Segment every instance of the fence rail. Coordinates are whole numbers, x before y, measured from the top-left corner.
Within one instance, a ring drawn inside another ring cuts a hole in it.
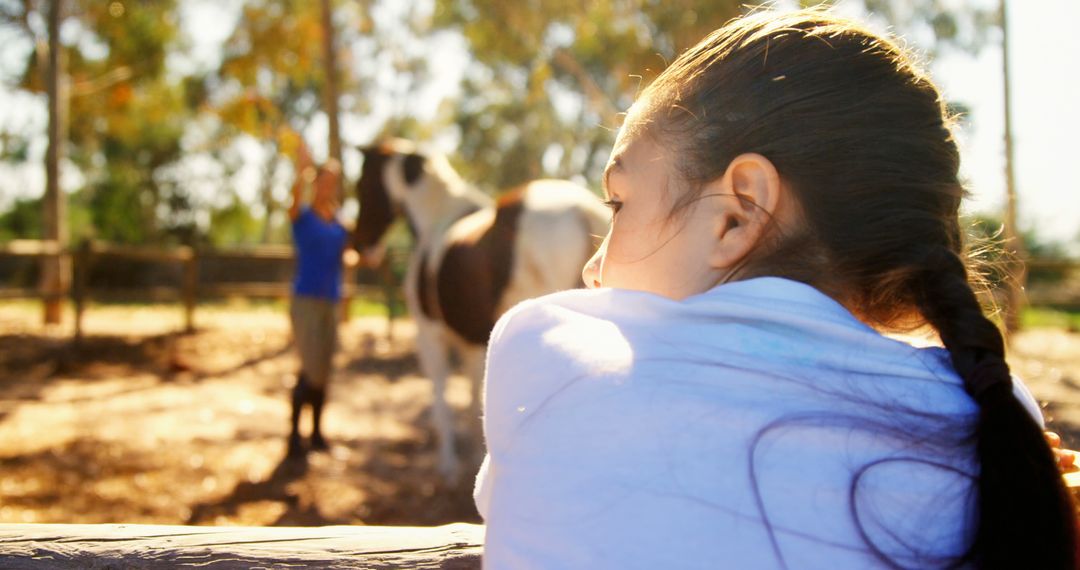
[[[293,247],[274,245],[222,249],[210,248],[138,246],[113,244],[87,240],[75,247],[63,248],[56,241],[38,240],[14,240],[0,245],[0,257],[35,258],[61,256],[73,260],[73,279],[69,293],[75,307],[75,338],[81,338],[83,317],[89,300],[137,299],[158,302],[180,302],[184,312],[184,330],[194,330],[195,309],[200,299],[228,297],[283,299],[291,293],[291,282],[287,280],[200,282],[200,266],[214,262],[255,261],[290,263],[294,261]],[[91,270],[96,266],[117,259],[178,267],[181,275],[170,284],[130,288],[92,288],[89,279]],[[357,268],[346,268],[342,296],[345,304],[358,295],[383,296],[388,308],[388,315],[392,318],[388,288],[389,271],[380,271],[377,278],[385,283],[357,284]],[[47,295],[41,288],[21,287],[0,287],[0,299],[45,299]],[[347,311],[343,311],[343,317],[347,318]]]
[[[180,568],[213,568],[221,570],[259,568],[416,569],[473,570],[480,569],[484,529],[481,525],[457,523],[438,527],[337,526],[321,527],[212,527],[110,524],[90,525],[40,524],[0,524],[0,568],[56,570],[64,569],[113,568],[167,569]]]
[[[472,570],[481,568],[485,527],[477,524],[455,523],[436,527],[347,526],[307,527],[217,527],[111,524],[0,524],[0,567],[33,570],[51,570],[97,568],[213,568],[221,570],[259,568],[417,569]],[[1064,475],[1065,483],[1074,498],[1080,498],[1080,471]]]
[[[58,255],[73,259],[73,279],[70,294],[76,308],[76,336],[81,335],[82,314],[89,299],[143,299],[158,302],[180,302],[184,308],[184,325],[186,330],[193,330],[195,308],[199,299],[227,297],[256,298],[286,298],[290,292],[290,283],[286,280],[233,282],[221,280],[214,282],[200,276],[200,269],[209,269],[208,265],[234,260],[239,263],[255,261],[290,263],[294,260],[293,247],[284,245],[241,246],[227,249],[120,245],[94,241],[85,241],[77,247],[63,248],[56,241],[40,240],[15,240],[0,244],[0,257],[44,258]],[[111,259],[179,266],[181,275],[172,284],[131,289],[91,289],[88,279],[90,269],[96,264]],[[1028,287],[1026,299],[1028,304],[1073,309],[1080,308],[1080,277],[1076,277],[1071,286],[1052,287],[1040,286]],[[393,286],[388,268],[384,266],[378,276],[379,283],[357,284],[355,269],[346,271],[343,295],[346,300],[360,295],[384,297],[389,309],[389,291]],[[1025,262],[1029,272],[1055,273],[1065,276],[1080,276],[1080,260],[1032,259]],[[27,298],[45,299],[49,295],[39,288],[27,287],[0,287],[0,300]],[[406,252],[394,251],[388,258],[388,263],[398,263]]]

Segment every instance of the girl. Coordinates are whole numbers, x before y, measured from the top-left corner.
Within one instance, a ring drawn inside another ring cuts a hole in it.
[[[760,13],[731,22],[683,54],[645,90],[627,115],[603,178],[613,226],[583,276],[591,290],[564,292],[523,303],[502,317],[491,336],[485,393],[485,432],[489,453],[477,481],[476,501],[487,523],[485,562],[487,568],[1074,568],[1075,514],[1043,434],[1038,407],[1024,387],[1010,378],[1000,331],[983,314],[967,279],[957,212],[964,192],[958,178],[959,156],[940,93],[895,44],[818,10],[783,15]],[[880,334],[929,324],[937,331],[945,348],[915,348]]]

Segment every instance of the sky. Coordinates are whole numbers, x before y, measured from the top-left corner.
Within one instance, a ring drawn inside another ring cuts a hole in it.
[[[1009,1],[1010,57],[1016,181],[1019,195],[1021,226],[1034,229],[1041,238],[1074,243],[1073,254],[1080,254],[1080,183],[1072,174],[1080,157],[1080,62],[1080,49],[1071,25],[1080,20],[1080,0],[1042,0],[1038,3]],[[971,111],[958,132],[962,153],[962,172],[972,196],[965,206],[966,211],[999,212],[1005,196],[1003,127],[1004,123],[1001,35],[995,33],[977,55],[948,51],[939,55],[929,70],[949,101],[961,102]],[[43,98],[22,94],[0,84],[0,129],[31,129],[43,134],[31,150],[33,163],[17,168],[0,165],[0,212],[9,207],[15,198],[41,195],[45,183],[41,159],[44,155],[45,107]],[[220,45],[230,32],[237,16],[236,3],[205,0],[181,0],[181,22],[192,43],[192,51],[169,62],[172,66],[210,67],[220,56]],[[421,106],[433,114],[441,98],[454,90],[467,59],[465,43],[444,37],[435,39],[437,64],[432,66],[445,75],[437,84],[448,86],[446,92],[428,91]],[[377,133],[384,115],[377,106],[372,116],[343,121],[342,130],[345,143],[364,144]],[[27,48],[0,34],[0,69],[11,69]],[[324,151],[326,120],[313,122],[306,134],[316,154]],[[77,171],[65,168],[62,185],[71,192],[82,183]],[[862,18],[861,1],[840,1],[839,11]],[[257,184],[257,150],[251,149],[252,167],[249,175],[252,198]],[[358,157],[346,156],[346,173],[358,171]],[[452,152],[452,137],[436,142],[444,151]],[[969,0],[985,6],[995,0]]]
[[[1042,0],[1038,2],[1009,2],[1011,112],[1015,153],[1014,165],[1022,225],[1034,228],[1041,235],[1080,241],[1080,181],[1074,174],[1080,153],[1080,61],[1080,45],[1076,41],[1075,22],[1080,21],[1080,0]],[[994,43],[986,46],[977,58],[956,55],[940,58],[931,71],[948,99],[966,103],[971,109],[969,124],[961,132],[963,166],[974,194],[973,207],[983,210],[1000,208],[1005,194],[1004,159],[1004,114],[1001,45]]]

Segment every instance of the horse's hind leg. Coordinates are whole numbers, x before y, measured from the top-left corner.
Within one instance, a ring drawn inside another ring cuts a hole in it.
[[[417,350],[421,372],[432,381],[432,418],[437,437],[438,470],[447,483],[455,485],[460,475],[460,466],[454,447],[454,429],[453,414],[446,400],[445,394],[449,371],[449,358],[448,347],[439,323],[421,318],[417,320]]]

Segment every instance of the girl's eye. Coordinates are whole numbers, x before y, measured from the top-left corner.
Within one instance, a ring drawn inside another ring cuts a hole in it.
[[[602,203],[612,210],[613,214],[618,213],[622,206],[622,202],[617,200],[611,199],[613,200],[606,200]]]

